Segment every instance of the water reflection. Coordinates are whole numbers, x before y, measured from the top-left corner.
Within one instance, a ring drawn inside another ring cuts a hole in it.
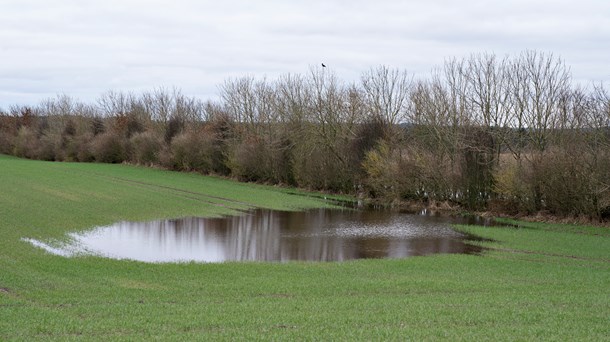
[[[212,262],[253,260],[266,261],[304,260],[311,261],[337,261],[364,258],[399,258],[436,253],[478,253],[480,248],[465,243],[463,235],[451,229],[448,223],[468,223],[464,220],[449,217],[416,215],[384,211],[364,211],[319,209],[303,212],[287,212],[264,210],[256,210],[242,216],[219,218],[190,218],[144,222],[122,222],[71,236],[78,244],[89,252],[115,258],[122,258],[151,262],[164,262],[187,261]]]

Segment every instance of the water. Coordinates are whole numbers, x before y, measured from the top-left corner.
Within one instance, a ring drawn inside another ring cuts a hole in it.
[[[282,261],[295,260],[318,261],[339,261],[364,258],[401,258],[439,253],[479,253],[481,248],[468,244],[466,236],[450,228],[449,223],[472,223],[483,224],[487,222],[454,217],[427,215],[418,215],[376,210],[365,211],[318,209],[302,212],[289,212],[265,210],[255,210],[241,216],[218,218],[189,218],[143,222],[121,222],[80,233],[71,234],[73,245],[60,248],[47,246],[47,250],[55,254],[68,255],[76,252],[94,254],[120,259],[130,259],[151,262],[179,262],[186,261],[209,262],[238,261]],[[46,248],[42,242],[31,241],[41,247]]]

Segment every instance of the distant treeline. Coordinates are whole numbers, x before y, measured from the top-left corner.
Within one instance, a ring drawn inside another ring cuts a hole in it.
[[[601,219],[610,217],[610,96],[601,83],[584,86],[573,85],[569,69],[559,57],[534,51],[525,51],[519,55],[500,58],[492,54],[480,54],[461,59],[449,59],[427,79],[417,81],[405,71],[380,66],[365,72],[358,83],[344,83],[328,68],[312,68],[307,75],[288,74],[273,80],[245,77],[227,80],[220,88],[221,101],[205,102],[182,94],[179,90],[162,88],[138,94],[111,91],[102,95],[95,104],[82,103],[64,94],[33,107],[15,105],[0,113],[0,152],[28,158],[48,160],[117,163],[126,162],[236,177],[240,180],[292,185],[304,188],[348,193],[388,202],[404,200],[459,205],[468,209],[491,210],[512,214],[545,211],[551,214]]]

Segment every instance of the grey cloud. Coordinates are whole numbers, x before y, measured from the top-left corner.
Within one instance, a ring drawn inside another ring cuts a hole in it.
[[[540,49],[561,55],[572,68],[575,80],[593,79],[610,81],[607,65],[610,48],[606,47],[610,37],[610,2],[602,0],[560,1],[540,0],[474,1],[460,2],[445,0],[411,1],[321,1],[248,1],[244,0],[214,1],[178,0],[173,1],[115,0],[88,2],[73,0],[38,1],[34,0],[4,0],[0,14],[0,108],[18,102],[37,103],[41,94],[64,93],[90,99],[109,89],[122,90],[150,89],[157,86],[178,86],[186,93],[213,97],[223,79],[245,75],[270,78],[283,73],[305,73],[310,66],[324,61],[346,81],[358,80],[361,72],[380,64],[403,68],[423,77],[447,57],[462,56],[483,51],[514,54],[525,49]]]

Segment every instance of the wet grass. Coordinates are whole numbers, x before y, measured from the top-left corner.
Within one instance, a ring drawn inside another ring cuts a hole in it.
[[[466,226],[458,225],[456,229],[479,236],[491,236],[494,241],[474,242],[480,245],[495,250],[511,251],[515,253],[547,255],[595,261],[602,261],[610,263],[610,236],[608,232],[610,228],[595,227],[599,232],[595,234],[591,234],[592,227],[583,226],[580,231],[576,225],[566,229],[566,225],[559,225],[554,231],[553,224],[537,224],[522,228],[488,229],[484,227]],[[524,221],[522,225],[528,225]]]
[[[553,225],[530,225],[514,228],[459,226],[462,230],[495,240],[476,242],[492,249],[483,256],[443,255],[395,260],[365,260],[341,263],[300,263],[152,264],[87,257],[69,259],[50,255],[21,241],[22,237],[59,238],[66,232],[125,219],[138,220],[195,215],[223,215],[255,205],[270,208],[303,208],[325,205],[314,197],[289,195],[288,190],[236,183],[221,179],[120,165],[49,163],[0,157],[0,340],[198,340],[222,339],[257,340],[567,340],[607,341],[610,334],[610,238],[605,228]]]

